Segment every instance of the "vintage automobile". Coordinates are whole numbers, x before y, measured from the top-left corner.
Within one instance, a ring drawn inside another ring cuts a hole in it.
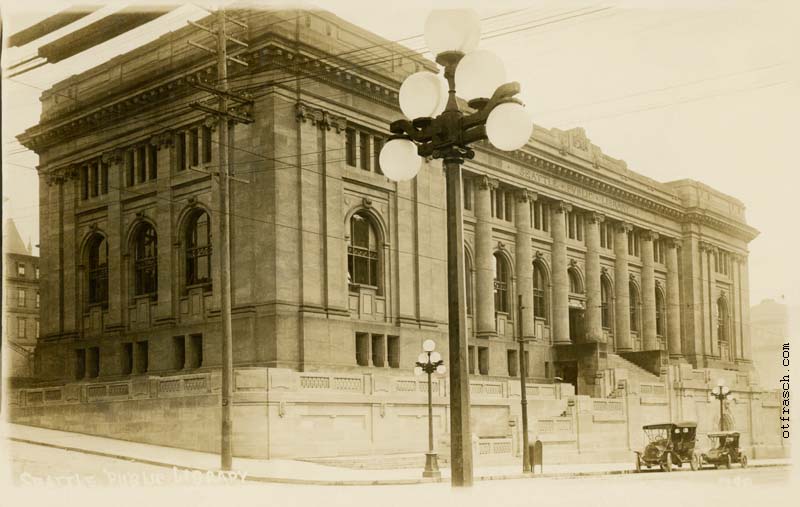
[[[643,466],[647,467],[658,466],[664,471],[668,472],[672,471],[674,465],[680,467],[685,463],[689,463],[691,470],[698,470],[700,466],[700,458],[695,452],[697,422],[683,422],[681,423],[667,423],[644,425],[643,429],[648,442],[643,452],[636,451],[635,471],[640,472]]]
[[[730,469],[732,463],[739,463],[743,468],[747,467],[747,455],[743,453],[739,447],[740,433],[735,431],[721,431],[707,434],[712,444],[707,452],[700,454],[701,465],[708,464],[712,464],[717,468],[723,466]]]

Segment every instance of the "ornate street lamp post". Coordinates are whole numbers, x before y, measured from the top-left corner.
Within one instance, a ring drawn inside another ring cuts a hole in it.
[[[473,479],[470,421],[469,382],[467,366],[467,350],[465,300],[462,182],[461,166],[464,160],[474,158],[470,143],[487,139],[498,149],[510,151],[521,148],[529,140],[533,126],[531,118],[515,95],[519,92],[519,83],[506,83],[503,63],[489,51],[476,50],[480,35],[480,20],[474,11],[462,9],[432,11],[425,24],[425,37],[427,45],[444,71],[444,81],[439,75],[424,71],[409,76],[401,86],[399,96],[401,110],[408,119],[391,122],[390,129],[392,136],[380,153],[381,168],[388,178],[397,181],[409,180],[415,177],[421,166],[422,157],[442,159],[446,176],[448,315],[450,377],[451,439],[451,466],[453,486],[471,486]],[[468,101],[469,111],[461,111],[456,97],[456,82],[460,87],[458,94]]]
[[[438,462],[437,455],[434,451],[433,436],[432,407],[432,390],[431,375],[435,372],[442,375],[447,371],[440,353],[435,351],[435,341],[428,339],[423,344],[423,351],[418,357],[414,371],[416,375],[421,375],[424,371],[427,375],[428,407],[428,451],[426,454],[426,459],[425,468],[423,472],[423,477],[434,478],[441,478],[441,473],[438,467]]]
[[[735,396],[725,384],[721,378],[717,383],[717,386],[710,391],[710,399],[716,398],[715,399],[719,400],[720,406],[719,404],[720,414],[719,431],[725,431],[724,422],[724,401],[727,399],[733,400]]]

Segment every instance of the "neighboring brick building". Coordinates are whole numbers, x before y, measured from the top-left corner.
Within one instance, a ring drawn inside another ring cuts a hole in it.
[[[3,290],[4,298],[4,318],[3,377],[9,380],[10,385],[20,385],[28,382],[34,375],[33,353],[39,334],[39,312],[40,302],[39,281],[40,273],[38,256],[32,255],[31,247],[25,245],[13,220],[7,218],[3,232],[4,268]]]
[[[239,108],[255,122],[234,127],[232,158],[238,180],[232,183],[232,260],[234,364],[238,367],[270,368],[269,378],[284,379],[303,371],[310,380],[269,380],[268,389],[335,389],[365,392],[364,384],[410,375],[424,339],[431,338],[446,352],[445,212],[444,175],[437,164],[426,164],[413,182],[393,183],[382,175],[377,158],[391,120],[398,119],[397,90],[405,75],[433,65],[397,46],[325,12],[239,12],[249,25],[249,49],[233,52],[251,65],[245,71],[232,66],[231,88],[252,93],[254,105]],[[614,395],[626,368],[645,381],[663,382],[666,370],[737,369],[743,387],[751,369],[747,245],[758,233],[745,222],[743,203],[690,179],[662,184],[633,172],[589,142],[581,128],[566,131],[536,127],[531,144],[511,154],[481,143],[464,170],[470,369],[478,382],[517,376],[516,293],[523,296],[522,334],[531,339],[528,362],[531,381],[545,385],[560,377],[583,394],[598,397]],[[42,337],[36,351],[42,381],[54,385],[75,380],[112,381],[207,372],[220,365],[217,206],[217,180],[208,174],[217,162],[216,121],[187,106],[208,96],[190,82],[215,79],[213,58],[186,45],[198,32],[187,27],[62,82],[42,94],[42,121],[19,138],[40,156],[42,288]]]

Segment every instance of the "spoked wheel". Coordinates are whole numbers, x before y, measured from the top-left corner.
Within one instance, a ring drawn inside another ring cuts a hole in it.
[[[671,453],[667,453],[664,459],[661,464],[661,469],[666,472],[671,472],[672,470],[672,460]]]
[[[726,469],[731,469],[731,457],[728,453],[725,458],[724,465]]]
[[[746,455],[744,454],[742,454],[740,458],[740,463],[742,467],[742,468],[746,468],[748,464],[748,460]]]
[[[636,473],[640,473],[641,471],[641,459],[639,455],[640,454],[636,454],[635,461],[635,469]]]
[[[700,469],[700,458],[697,453],[691,455],[690,462],[690,467],[692,471],[696,471]]]

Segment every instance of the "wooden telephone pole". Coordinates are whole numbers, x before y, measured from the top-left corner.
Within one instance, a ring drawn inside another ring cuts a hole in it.
[[[221,305],[222,354],[221,411],[221,432],[220,469],[225,470],[232,470],[232,384],[233,370],[232,347],[231,293],[230,274],[230,184],[231,174],[229,156],[229,151],[232,147],[233,136],[229,135],[229,122],[251,123],[251,119],[229,112],[228,100],[232,99],[238,102],[247,103],[252,101],[230,92],[227,77],[227,62],[231,61],[247,67],[247,62],[227,55],[227,42],[231,41],[246,48],[247,44],[232,37],[226,31],[226,20],[245,29],[245,24],[227,17],[222,9],[216,11],[217,27],[212,29],[190,21],[190,24],[216,36],[216,50],[190,41],[190,45],[216,55],[217,61],[218,77],[216,87],[200,83],[195,86],[218,97],[218,108],[214,109],[196,102],[190,104],[191,107],[218,116],[219,188],[219,223],[220,245],[219,258]]]

